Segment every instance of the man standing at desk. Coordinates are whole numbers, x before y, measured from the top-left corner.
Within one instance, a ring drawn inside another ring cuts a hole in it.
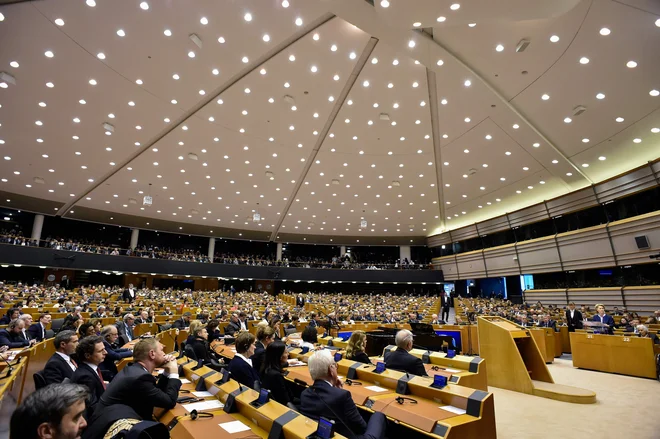
[[[613,334],[613,330],[614,322],[613,318],[609,315],[605,314],[605,309],[603,304],[597,304],[596,307],[597,314],[593,316],[592,321],[602,323],[608,325],[607,332],[609,335]]]
[[[348,438],[355,439],[380,439],[384,436],[386,423],[385,416],[380,412],[373,413],[367,424],[361,416],[349,392],[343,389],[343,385],[337,374],[337,366],[329,350],[321,350],[314,353],[308,360],[309,372],[314,381],[313,385],[302,392],[300,410],[303,415],[318,420],[320,416],[335,421],[336,432]]]
[[[551,320],[550,315],[547,314],[543,316],[543,320],[541,321],[539,326],[542,327],[546,327],[551,328],[556,331],[556,322],[553,320]]]
[[[575,332],[576,329],[582,329],[583,327],[582,320],[583,322],[583,316],[581,312],[575,308],[575,302],[570,302],[567,310],[566,311],[566,316],[568,328],[568,332]]]

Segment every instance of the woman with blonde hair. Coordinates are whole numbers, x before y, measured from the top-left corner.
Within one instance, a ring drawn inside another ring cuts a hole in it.
[[[346,351],[346,359],[360,362],[362,363],[371,364],[371,362],[365,351],[366,347],[366,336],[365,332],[360,330],[355,330],[352,334],[348,341]]]

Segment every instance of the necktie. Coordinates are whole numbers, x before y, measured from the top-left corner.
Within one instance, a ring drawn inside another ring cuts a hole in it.
[[[106,385],[103,378],[100,368],[97,367],[97,373],[101,381],[103,388],[106,389]]]
[[[78,367],[75,361],[71,358],[70,357],[70,362],[73,366],[74,372]]]

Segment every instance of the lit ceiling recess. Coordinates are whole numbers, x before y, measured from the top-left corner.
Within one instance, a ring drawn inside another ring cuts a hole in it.
[[[80,0],[58,9],[48,1],[12,14],[13,6],[2,7],[2,31],[23,42],[20,50],[0,53],[0,188],[18,209],[22,195],[58,203],[60,215],[84,215],[85,208],[106,212],[110,223],[122,213],[138,219],[135,228],[157,220],[172,222],[174,231],[196,229],[211,236],[215,227],[234,230],[232,237],[263,239],[287,233],[287,240],[303,242],[310,236],[342,244],[382,243],[384,237],[419,238],[472,224],[567,193],[622,173],[660,157],[660,59],[634,45],[639,40],[660,48],[660,20],[620,2],[594,2],[588,13],[590,26],[580,26],[585,8],[566,8],[567,2],[552,2],[541,18],[533,4],[520,6],[515,13],[492,9],[502,19],[479,23],[469,2],[421,2],[415,9],[402,0],[374,0],[371,19],[379,21],[370,35],[349,23],[361,23],[362,8],[331,19],[331,2],[277,1],[236,2],[221,0],[222,8],[189,7],[189,2],[113,2],[113,16],[103,13],[108,1]],[[511,20],[524,24],[531,18],[543,23],[525,34],[511,33]],[[419,34],[431,26],[448,51]],[[152,35],[149,56],[145,56],[142,34]],[[589,81],[565,82],[576,75]],[[72,78],[68,65],[80,66]],[[607,57],[593,47],[607,47]],[[142,21],[138,30],[129,16]],[[74,39],[60,39],[63,30]],[[461,53],[462,63],[451,55]]]

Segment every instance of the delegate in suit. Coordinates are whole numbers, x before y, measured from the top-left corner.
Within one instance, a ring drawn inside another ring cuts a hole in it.
[[[101,334],[106,352],[105,358],[100,366],[102,371],[107,371],[108,375],[108,379],[110,382],[118,372],[117,367],[115,363],[125,358],[132,357],[133,354],[131,349],[123,348],[117,348],[113,347],[118,339],[118,331],[115,325],[108,325],[102,329]]]
[[[613,334],[614,320],[611,316],[606,314],[605,311],[604,305],[600,304],[596,305],[597,314],[592,317],[592,321],[597,322],[603,323],[608,325],[607,332],[609,334]]]
[[[567,324],[569,332],[575,332],[576,329],[583,329],[583,317],[581,312],[575,308],[575,302],[570,302],[567,311],[566,309],[566,314]]]
[[[337,366],[329,350],[321,350],[314,353],[308,360],[309,372],[315,384],[304,390],[301,394],[300,412],[305,416],[318,420],[320,416],[335,421],[336,432],[348,438],[355,439],[380,439],[384,437],[386,422],[385,416],[380,412],[376,412],[371,415],[368,423],[363,419],[352,398],[351,393],[343,389],[343,384],[337,375]]]
[[[90,419],[94,408],[105,391],[106,385],[102,376],[99,366],[104,360],[106,353],[102,338],[99,336],[89,336],[82,339],[78,344],[76,351],[76,356],[79,360],[79,365],[74,373],[71,381],[76,384],[81,384],[86,386],[89,390],[89,397],[87,401],[88,414],[87,418]]]
[[[163,345],[154,338],[146,338],[139,341],[135,346],[133,352],[133,357],[136,362],[127,366],[116,375],[101,397],[94,412],[94,417],[99,410],[103,410],[115,404],[122,404],[132,407],[143,420],[151,420],[153,411],[155,407],[171,409],[176,406],[179,391],[181,384],[178,373],[178,367],[175,357],[163,353]],[[164,372],[158,380],[151,374],[158,367],[164,367]]]
[[[413,347],[413,336],[410,331],[405,329],[397,332],[395,338],[396,350],[385,353],[384,360],[387,369],[392,369],[420,376],[427,376],[422,360],[410,354],[409,352]]]
[[[70,330],[61,331],[54,337],[54,343],[56,351],[47,362],[43,371],[46,383],[47,384],[61,383],[65,378],[72,379],[74,371],[77,369],[77,364],[70,358],[75,352],[78,342],[78,335],[73,331]]]

